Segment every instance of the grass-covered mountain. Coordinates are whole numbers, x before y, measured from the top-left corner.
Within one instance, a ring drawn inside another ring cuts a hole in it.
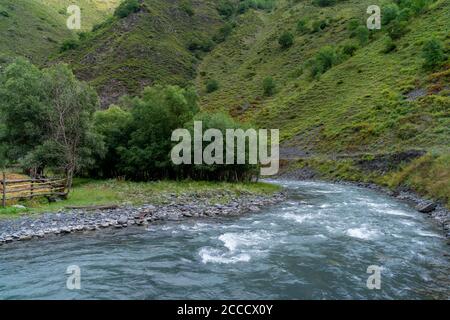
[[[72,4],[77,4],[81,10],[81,22],[82,30],[90,30],[94,24],[98,23],[104,20],[108,14],[112,14],[114,7],[118,4],[119,0],[104,0],[100,1],[90,0],[79,0],[75,2],[68,0],[1,0],[0,5],[0,65],[7,63],[17,56],[23,56],[35,63],[41,64],[58,51],[64,41],[75,37],[75,33],[66,27],[66,21],[69,15],[67,13],[67,7]]]
[[[75,49],[66,52],[58,59],[70,63],[77,75],[83,80],[87,80],[96,87],[101,97],[103,108],[115,102],[124,94],[136,95],[146,86],[158,83],[186,85],[195,78],[197,65],[202,51],[208,51],[211,46],[211,39],[223,23],[216,9],[216,2],[212,0],[192,1],[181,1],[141,0],[136,8],[106,21],[101,25],[97,26],[86,38],[81,40]]]

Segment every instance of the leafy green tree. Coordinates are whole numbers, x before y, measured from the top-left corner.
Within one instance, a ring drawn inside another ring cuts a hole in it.
[[[355,18],[352,18],[347,24],[347,30],[351,32],[354,32],[361,24],[360,20]]]
[[[390,36],[387,36],[386,40],[385,41],[385,46],[382,52],[386,54],[391,52],[395,50],[397,47],[395,43]]]
[[[444,52],[444,47],[441,41],[437,39],[433,38],[424,43],[422,50],[422,56],[424,60],[424,64],[423,64],[426,69],[433,69],[439,66],[446,60],[446,56]]]
[[[408,26],[408,22],[406,21],[401,21],[397,19],[396,19],[387,27],[388,35],[394,40],[396,40],[400,38],[404,35],[409,31]]]
[[[183,89],[176,86],[160,87],[162,86],[155,86],[144,89],[142,98],[134,98],[131,112],[132,116],[130,138],[126,147],[118,148],[122,156],[123,165],[122,170],[127,173],[128,177],[141,180],[145,180],[157,178],[164,178],[169,176],[172,164],[170,158],[171,144],[171,136],[174,129],[182,128],[185,123],[191,120],[198,111],[197,101],[197,97],[195,93],[192,89]]]
[[[292,33],[287,31],[284,31],[279,38],[278,42],[283,49],[286,49],[292,46],[294,42],[294,37]]]

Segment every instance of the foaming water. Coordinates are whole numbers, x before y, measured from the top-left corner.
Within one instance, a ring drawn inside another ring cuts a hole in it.
[[[278,182],[288,189],[289,196],[286,202],[257,213],[238,217],[206,219],[191,219],[181,222],[167,222],[143,228],[131,228],[65,236],[8,245],[0,247],[0,298],[5,299],[185,299],[416,299],[449,298],[450,273],[447,244],[440,230],[423,215],[403,204],[376,192],[356,187],[317,182]],[[67,275],[66,270],[69,265],[78,265],[81,269],[81,290],[71,291],[66,288]],[[372,265],[381,267],[381,290],[367,289],[367,268]]]

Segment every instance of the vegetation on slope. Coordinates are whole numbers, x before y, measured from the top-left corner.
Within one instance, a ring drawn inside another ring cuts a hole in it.
[[[125,14],[119,13],[112,18],[99,25],[95,26],[92,33],[85,34],[75,49],[65,52],[59,59],[70,63],[76,73],[81,79],[89,81],[97,90],[101,98],[103,108],[116,101],[124,94],[138,95],[145,86],[156,84],[169,84],[185,86],[194,77],[196,72],[195,67],[201,55],[192,44],[197,43],[204,44],[211,40],[218,28],[222,25],[222,21],[215,7],[215,1],[211,0],[199,1],[176,1],[142,0],[138,10],[133,10]]]
[[[304,162],[322,172],[323,177],[356,180],[369,180],[393,186],[406,185],[425,195],[448,201],[450,193],[447,187],[436,189],[435,185],[448,184],[450,135],[449,59],[450,53],[450,9],[447,1],[385,1],[378,3],[382,9],[382,30],[369,31],[366,27],[367,8],[373,1],[350,1],[278,1],[275,9],[269,12],[250,10],[236,18],[236,25],[227,40],[213,50],[201,63],[196,81],[198,90],[202,92],[201,105],[208,110],[225,110],[240,118],[264,127],[280,128],[283,145],[313,155]],[[383,181],[384,173],[374,172],[373,179],[368,179],[371,175],[358,169],[351,158],[396,153],[411,149],[426,150],[429,154],[415,161],[428,164],[415,167],[420,174],[404,165],[397,166]],[[213,92],[205,92],[205,83],[211,79],[220,79],[218,89]],[[276,89],[275,94],[267,94],[268,78]],[[435,173],[431,178],[424,179],[430,170]],[[349,159],[336,161],[336,156]]]
[[[74,188],[66,201],[49,203],[44,199],[36,199],[19,202],[27,208],[14,207],[0,208],[0,219],[5,218],[16,217],[20,214],[29,213],[55,212],[69,206],[78,206],[109,205],[113,204],[122,205],[126,204],[139,205],[148,203],[161,204],[165,204],[173,202],[171,195],[188,197],[205,198],[212,204],[226,203],[232,198],[243,194],[262,195],[269,195],[274,193],[280,191],[280,187],[272,184],[264,183],[237,183],[215,182],[191,181],[169,181],[147,182],[143,183],[112,180],[101,180],[81,179],[79,178],[74,181]]]
[[[77,1],[69,0],[38,0],[43,4],[57,11],[59,15],[63,16],[65,20],[70,16],[67,12],[67,8],[71,5],[76,5],[80,7],[81,11],[81,31],[90,31],[94,25],[100,23],[104,20],[109,16],[113,14],[115,9],[119,4],[122,0],[75,0]]]
[[[81,79],[90,81],[100,94],[103,108],[117,101],[125,94],[138,95],[145,86],[161,83],[188,86],[193,78],[201,97],[201,105],[204,110],[224,111],[258,126],[280,129],[284,145],[312,155],[306,162],[331,178],[374,181],[394,187],[407,186],[426,195],[448,201],[450,191],[441,185],[448,184],[449,161],[450,111],[449,84],[450,73],[449,2],[444,0],[386,0],[376,3],[382,7],[382,30],[369,31],[366,27],[367,6],[375,4],[368,0],[244,0],[199,1],[187,0],[126,0],[109,19],[94,26],[92,32],[83,32],[71,42],[66,42],[59,60],[69,62]],[[403,163],[388,171],[367,173],[359,169],[355,157],[362,159],[387,154],[393,154],[412,149],[424,150],[426,154],[408,164]],[[58,34],[55,29],[55,48],[63,38],[70,39],[71,34]],[[88,15],[100,19],[98,8],[91,6]],[[62,0],[47,0],[54,8],[66,3]],[[53,19],[65,22],[63,18],[52,14]],[[9,18],[0,16],[0,24]],[[13,50],[0,49],[9,55]]]

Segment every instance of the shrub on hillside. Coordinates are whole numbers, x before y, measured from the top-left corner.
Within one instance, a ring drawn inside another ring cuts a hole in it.
[[[264,10],[270,10],[274,7],[275,3],[275,0],[241,0],[241,1],[238,7],[238,13],[242,14],[249,10],[249,9]]]
[[[217,34],[213,36],[213,41],[217,43],[219,43],[224,42],[231,33],[232,33],[233,29],[233,25],[229,23],[228,23],[219,29],[219,30]]]
[[[424,67],[428,69],[432,69],[441,65],[446,59],[442,42],[434,38],[424,43],[422,50],[422,56],[424,59]]]
[[[0,76],[0,103],[2,118],[2,124],[6,129],[2,136],[2,142],[8,144],[8,157],[11,162],[21,161],[24,169],[34,169],[41,174],[46,167],[56,172],[66,173],[68,177],[68,186],[70,189],[71,179],[75,172],[91,166],[93,162],[93,155],[102,153],[103,147],[102,139],[93,132],[91,124],[91,117],[98,105],[98,97],[95,91],[85,83],[77,80],[67,65],[57,64],[45,69],[40,70],[24,59],[16,59]]]
[[[409,1],[404,1],[407,3],[408,3],[412,11],[417,14],[423,13],[428,7],[431,2],[431,0],[413,0]]]
[[[137,0],[125,0],[117,7],[114,13],[114,15],[120,18],[124,18],[128,16],[132,13],[139,11],[140,7],[139,1]]]
[[[207,93],[211,93],[219,89],[219,84],[217,80],[211,79],[212,80],[208,80],[206,84],[206,91]]]
[[[95,130],[103,136],[108,151],[104,157],[97,159],[97,166],[92,174],[105,178],[123,176],[133,180],[148,180],[174,178],[178,179],[229,180],[227,181],[250,180],[255,174],[256,165],[191,164],[175,165],[171,160],[172,148],[179,143],[172,141],[171,137],[175,129],[186,128],[194,137],[193,126],[193,121],[202,121],[203,132],[212,128],[217,129],[224,134],[226,129],[234,129],[242,127],[227,115],[206,113],[202,114],[198,113],[197,97],[193,89],[183,89],[177,86],[156,86],[145,88],[141,96],[129,100],[127,108],[114,106],[107,110],[97,112],[94,117]],[[191,151],[195,150],[194,139],[191,139]],[[203,144],[203,152],[209,144]],[[224,156],[227,148],[223,148]]]
[[[222,164],[195,164],[188,166],[174,166],[175,174],[178,177],[189,177],[194,179],[207,180],[232,181],[249,181],[258,174],[257,170],[259,166],[248,164],[237,164],[238,156],[242,155],[237,149],[237,142],[234,148],[234,164],[220,165]],[[192,136],[194,135],[193,128],[193,121],[202,121],[203,132],[209,129],[216,129],[220,131],[225,138],[226,136],[226,129],[240,129],[245,130],[250,129],[240,124],[228,115],[223,113],[197,113],[192,120],[187,123],[183,126],[190,131]],[[246,148],[244,158],[249,159],[249,139],[245,142]],[[227,149],[224,145],[222,157],[225,162],[226,156]],[[192,141],[192,150],[194,150],[194,141]]]
[[[90,175],[96,177],[102,177],[106,178],[117,177],[122,174],[120,167],[122,166],[121,157],[119,150],[121,146],[125,146],[129,138],[131,128],[132,118],[131,112],[118,106],[113,105],[105,110],[97,111],[94,115],[93,121],[94,129],[99,135],[103,136],[106,150],[104,156],[96,158],[95,166]]]
[[[361,24],[360,20],[355,18],[353,18],[349,20],[346,27],[348,31],[353,32],[358,28]]]
[[[196,39],[194,39],[190,41],[188,45],[188,49],[191,51],[195,51],[199,50],[204,52],[208,52],[211,51],[214,46],[214,44],[212,40],[207,39],[202,41],[203,40]]]
[[[292,33],[287,31],[286,31],[279,37],[278,42],[283,49],[286,49],[292,46],[294,42],[294,37]]]
[[[76,49],[79,45],[80,44],[79,40],[73,39],[68,39],[63,42],[60,48],[60,52],[64,52],[70,50]]]
[[[263,86],[264,94],[267,96],[271,96],[274,94],[276,89],[276,85],[274,79],[271,77],[266,77],[263,81]]]
[[[407,8],[402,8],[404,9],[401,9],[398,15],[397,19],[400,21],[408,21],[413,15],[413,11],[411,9]]]
[[[193,16],[195,13],[191,2],[187,0],[184,0],[180,5],[180,9],[185,12],[188,16]]]

